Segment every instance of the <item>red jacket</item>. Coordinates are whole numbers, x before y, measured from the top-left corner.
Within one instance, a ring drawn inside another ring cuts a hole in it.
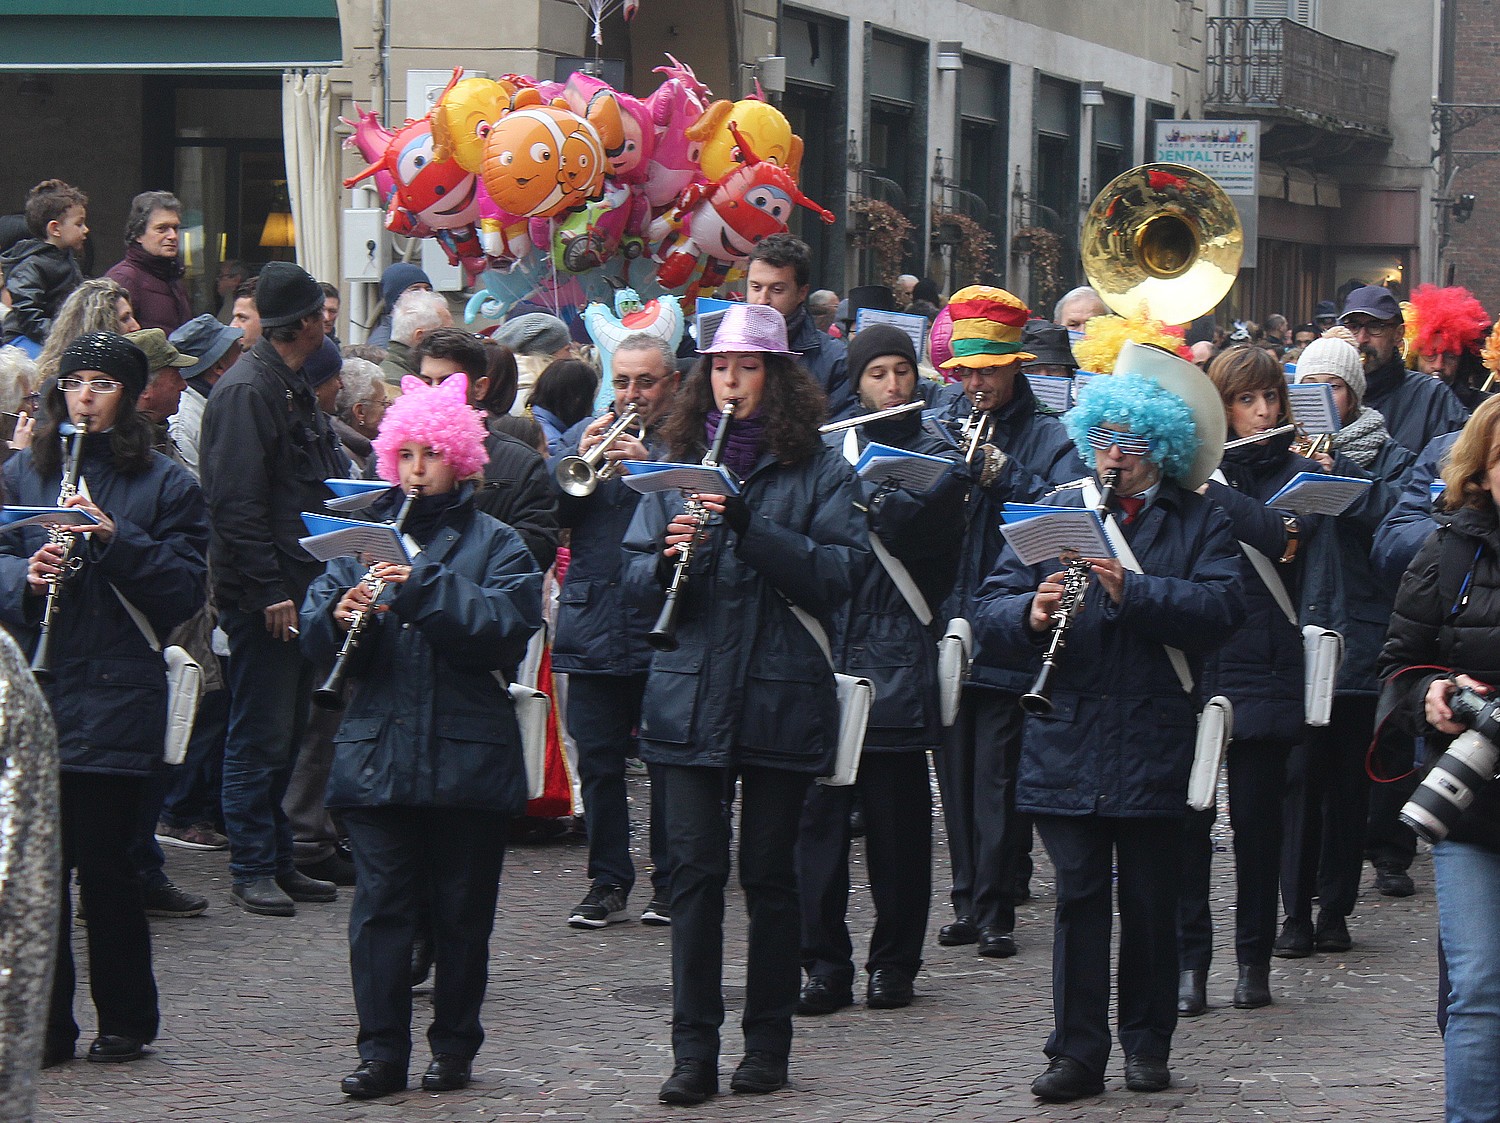
[[[169,334],[193,316],[190,301],[182,278],[186,270],[177,258],[169,259],[149,254],[136,242],[127,247],[126,257],[107,271],[106,276],[122,285],[129,292],[133,313],[142,328],[159,328]]]

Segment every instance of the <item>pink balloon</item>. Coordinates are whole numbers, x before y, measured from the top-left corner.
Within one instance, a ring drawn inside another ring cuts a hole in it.
[[[930,328],[929,337],[930,362],[949,380],[953,380],[952,373],[943,369],[941,364],[951,358],[953,354],[951,344],[953,329],[952,317],[946,305],[939,312]]]

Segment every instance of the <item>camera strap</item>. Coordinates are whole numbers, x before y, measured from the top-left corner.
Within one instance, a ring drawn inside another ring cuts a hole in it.
[[[1474,550],[1472,558],[1468,557],[1467,540],[1450,530],[1441,533],[1438,571],[1438,585],[1442,602],[1449,605],[1445,623],[1451,623],[1467,605],[1477,564],[1483,552],[1484,547],[1482,541]]]

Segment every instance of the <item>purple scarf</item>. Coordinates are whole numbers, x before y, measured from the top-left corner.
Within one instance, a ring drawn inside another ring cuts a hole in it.
[[[764,417],[758,413],[755,417],[742,419],[737,416],[733,418],[722,455],[721,463],[742,479],[751,471],[763,452],[765,426]],[[705,417],[705,441],[710,448],[722,418],[721,411],[709,410]]]

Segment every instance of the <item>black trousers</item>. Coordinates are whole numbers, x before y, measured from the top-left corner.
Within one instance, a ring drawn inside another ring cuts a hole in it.
[[[72,910],[67,874],[77,870],[80,895],[86,912],[90,992],[97,1012],[99,1035],[119,1035],[150,1043],[159,1029],[158,993],[152,967],[151,935],[144,909],[143,891],[132,855],[137,816],[146,793],[147,778],[70,772],[61,773],[60,798],[63,879],[57,931],[57,951],[46,1036],[47,1051],[66,1054],[76,1043],[80,1031],[72,1013],[76,982],[71,937]]]
[[[1399,819],[1399,813],[1420,782],[1421,772],[1414,768],[1410,775],[1390,783],[1371,783],[1365,842],[1365,856],[1376,869],[1406,873],[1414,859],[1417,847],[1416,834]],[[1412,760],[1416,756],[1413,747]]]
[[[1322,913],[1345,918],[1353,912],[1362,873],[1370,781],[1365,769],[1365,754],[1373,734],[1376,697],[1344,694],[1335,698],[1328,727],[1305,727],[1303,740],[1289,756],[1281,880],[1283,906],[1287,918],[1312,921],[1311,900],[1317,895]]]
[[[728,799],[736,774],[720,767],[657,766],[664,789],[668,843],[672,861],[671,916],[673,998],[672,1037],[674,1059],[717,1062],[724,1011],[722,984],[724,893],[730,873],[731,826]],[[745,999],[742,1026],[746,1051],[760,1050],[784,1059],[790,1052],[793,1016],[800,987],[798,904],[794,857],[800,814],[811,775],[767,768],[747,767],[740,770],[739,872],[748,914]]]
[[[1228,748],[1227,759],[1230,822],[1232,826],[1236,881],[1235,942],[1237,964],[1244,966],[1269,966],[1278,917],[1278,890],[1283,828],[1283,802],[1286,783],[1286,764],[1294,743],[1284,739],[1235,739]],[[1189,812],[1184,819],[1182,889],[1178,907],[1180,969],[1209,969],[1212,949],[1212,921],[1209,901],[1212,857],[1211,829],[1216,817],[1215,807],[1201,812]]]
[[[503,860],[507,815],[474,809],[382,807],[345,809],[341,816],[350,835],[357,880],[349,920],[351,978],[359,1021],[358,1048],[361,1059],[389,1061],[406,1070],[411,1052],[411,954],[420,901],[429,904],[434,956],[433,1020],[427,1034],[431,1052],[473,1058],[484,1038],[479,1018],[488,982],[488,953]]]
[[[1014,930],[1017,888],[1028,876],[1031,823],[1014,810],[1014,780],[1020,753],[1023,712],[1014,693],[967,685],[963,690],[959,713],[953,725],[945,730],[942,750],[933,756],[942,800],[953,878],[951,900],[956,916],[971,916],[975,923],[1009,933]]]
[[[1036,828],[1053,862],[1057,880],[1053,958],[1054,1029],[1043,1050],[1049,1058],[1069,1056],[1102,1077],[1109,1055],[1110,956],[1114,881],[1117,872],[1120,933],[1118,975],[1118,1037],[1125,1055],[1167,1060],[1177,1019],[1176,1002],[1178,963],[1175,918],[1179,887],[1182,817],[1142,818],[1035,816]]]
[[[858,794],[864,805],[866,862],[877,916],[865,970],[895,969],[911,980],[920,971],[931,889],[931,795],[926,752],[918,750],[865,751],[855,785],[840,787],[812,784],[804,804],[796,856],[801,909],[801,964],[808,975],[830,978],[841,987],[852,985],[854,974],[852,942],[846,920],[849,897],[849,812]]]

